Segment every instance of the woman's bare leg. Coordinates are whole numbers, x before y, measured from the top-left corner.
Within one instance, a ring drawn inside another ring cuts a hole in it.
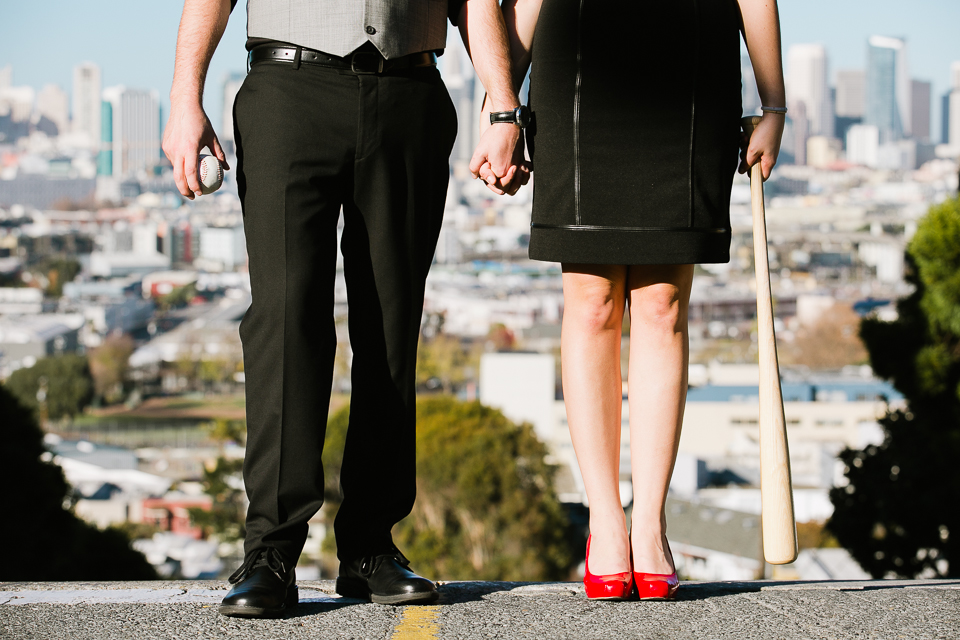
[[[603,575],[630,571],[629,550],[625,518],[619,494],[619,479],[622,391],[620,360],[620,340],[625,303],[627,267],[611,265],[575,265],[563,264],[564,309],[561,340],[562,383],[569,427],[589,503],[589,523],[592,536],[590,566],[591,574]]]
[[[634,494],[631,529],[634,569],[639,572],[669,574],[675,569],[672,557],[667,549],[665,510],[665,502],[678,448],[687,389],[688,351],[687,313],[693,273],[693,265],[666,265],[662,266],[630,266],[627,282],[631,322],[628,391],[631,438],[631,460]]]

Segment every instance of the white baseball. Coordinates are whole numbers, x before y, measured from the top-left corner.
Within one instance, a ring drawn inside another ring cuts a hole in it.
[[[222,185],[223,175],[223,169],[218,159],[214,156],[206,154],[199,155],[198,172],[202,194],[210,194],[216,191]]]

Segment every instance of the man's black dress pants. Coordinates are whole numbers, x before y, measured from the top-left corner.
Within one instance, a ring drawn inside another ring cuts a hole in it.
[[[338,217],[342,207],[344,223],[341,245],[348,296],[348,324],[353,355],[350,417],[341,475],[343,501],[334,526],[341,560],[393,551],[390,528],[411,511],[415,497],[415,367],[425,281],[440,230],[449,175],[448,159],[456,135],[457,117],[436,67],[418,67],[383,75],[367,75],[287,62],[263,62],[253,65],[234,103],[238,186],[243,210],[253,301],[240,326],[246,381],[247,439],[244,478],[249,501],[245,553],[272,546],[295,565],[307,535],[308,521],[322,505],[324,484],[321,459],[337,343],[333,311]]]

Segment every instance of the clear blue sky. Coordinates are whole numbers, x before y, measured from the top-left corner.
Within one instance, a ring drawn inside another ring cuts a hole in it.
[[[12,64],[14,85],[31,85],[38,89],[51,82],[70,92],[73,66],[80,61],[90,60],[101,66],[104,86],[119,84],[160,91],[165,119],[181,3],[177,0],[49,0],[39,3],[4,0],[0,9],[0,67]],[[779,0],[784,49],[795,43],[818,42],[827,46],[831,69],[864,67],[866,58],[866,40],[870,35],[881,34],[908,38],[911,76],[934,82],[934,135],[939,131],[939,97],[947,88],[950,61],[960,60],[960,0]],[[206,106],[215,128],[220,126],[220,83],[227,72],[244,70],[245,2],[240,0],[212,63],[208,76]]]

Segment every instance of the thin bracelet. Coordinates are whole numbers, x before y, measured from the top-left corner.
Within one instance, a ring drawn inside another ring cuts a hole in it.
[[[788,111],[787,107],[775,107],[761,106],[761,111],[766,112],[776,113],[785,115]]]

